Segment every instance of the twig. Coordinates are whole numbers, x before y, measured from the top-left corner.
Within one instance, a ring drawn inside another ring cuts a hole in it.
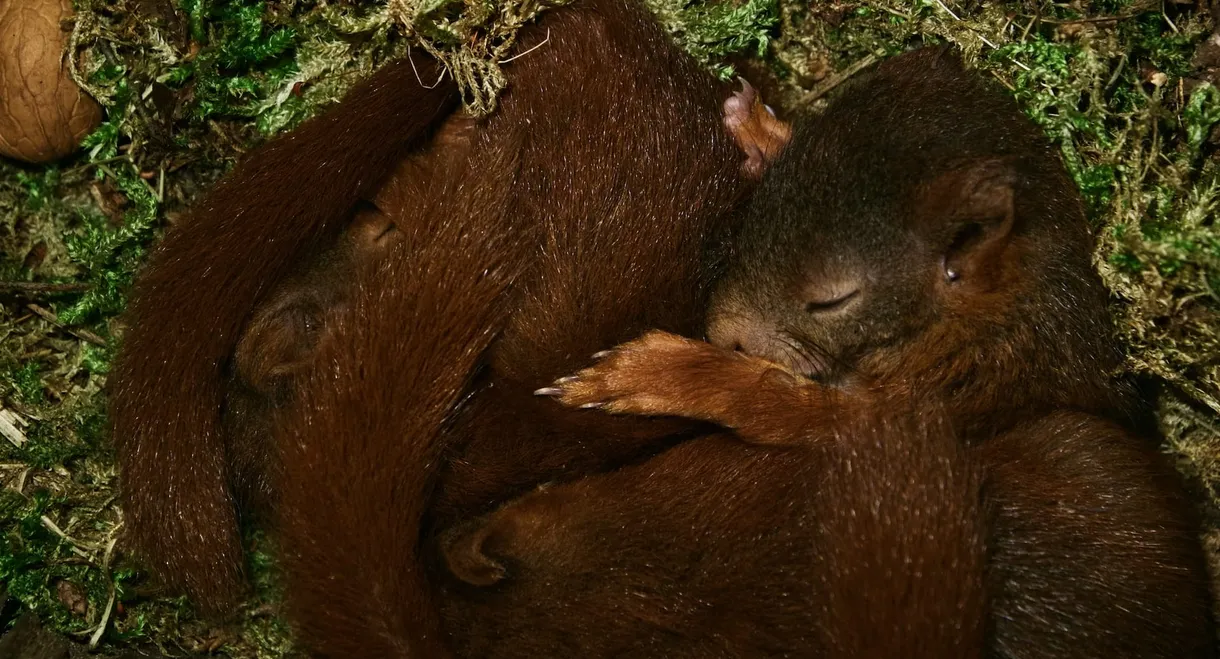
[[[1053,25],[1073,25],[1099,23],[1118,22],[1132,18],[1139,14],[1131,14],[1127,15],[1103,16],[1081,18],[1079,19],[1054,19],[1035,17],[1035,21]]]
[[[1024,44],[1034,25],[1039,22],[1040,18],[1039,16],[1034,16],[1029,22],[1024,29],[1018,41]]]
[[[1212,286],[1205,272],[1199,272],[1200,278],[1204,291],[1202,295],[1210,296],[1215,301],[1220,302],[1220,296]]]
[[[825,80],[805,95],[798,101],[798,105],[808,105],[819,99],[864,69],[869,67],[876,63],[879,59],[875,54],[870,54],[852,64],[842,71],[833,75]]]
[[[128,153],[97,161],[87,162],[62,171],[62,175],[66,176],[78,173],[89,168],[124,160],[130,161],[131,159]]]
[[[1120,76],[1124,69],[1128,58],[1128,54],[1124,53],[1109,80],[1103,89],[1103,92],[1108,95],[1112,90],[1118,81]]]
[[[102,617],[91,637],[88,644],[88,648],[92,650],[96,648],[107,626],[114,606],[116,593],[112,581],[109,590],[109,597]]]
[[[46,293],[79,292],[86,291],[92,288],[92,284],[82,283],[57,283],[35,282],[18,282],[0,281],[0,291],[13,291],[25,293]]]
[[[1180,32],[1178,28],[1172,20],[1170,19],[1165,10],[1165,4],[1163,0],[1161,3],[1161,15],[1164,20],[1169,26],[1175,34],[1179,34]]]
[[[443,79],[448,70],[447,68],[442,66],[441,72],[436,81],[430,86],[423,83],[415,64],[409,47],[408,49],[407,58],[411,65],[417,81],[423,88],[431,90],[437,87]]]
[[[82,550],[86,549],[93,551],[104,551],[101,547],[95,546],[78,541],[69,536],[61,529],[46,515],[41,515],[40,520],[44,526],[54,534],[71,545],[74,552],[86,559],[92,560],[93,559]]]
[[[991,73],[994,78],[1002,85],[1011,92],[1015,91],[1015,87],[1001,76],[996,71],[992,70]]]
[[[954,13],[942,0],[935,0],[936,4],[938,5],[956,21],[960,21],[962,19]]]
[[[116,595],[116,591],[114,584],[113,577],[110,572],[110,561],[114,547],[117,541],[117,535],[110,540],[105,550],[102,565],[109,583],[109,593],[108,600],[103,615],[91,637],[88,646],[91,650],[95,649],[108,624],[114,606]]]
[[[107,166],[103,164],[98,164],[98,169],[107,175],[112,179],[117,180],[119,178],[115,172]]]
[[[103,557],[103,567],[109,568],[118,537],[118,532],[123,525],[121,521],[110,531],[113,535],[106,548]],[[109,506],[109,503],[113,501],[113,497],[106,505]]]
[[[86,329],[80,328],[70,328],[61,323],[53,312],[31,303],[26,305],[28,309],[48,322],[65,331],[81,339],[102,347],[107,347],[107,342],[101,337]]]
[[[983,43],[994,50],[998,50],[998,46],[992,42],[972,26],[966,25],[966,28],[978,38]],[[960,22],[963,20],[957,15],[945,4],[940,0],[935,0],[937,5],[956,21]],[[1008,59],[1018,66],[1026,71],[1031,71],[1030,67],[1017,60],[1017,59],[1009,55]]]
[[[23,470],[14,489],[17,492],[24,495],[24,490],[28,477],[32,470],[33,469],[28,467],[24,470]]]

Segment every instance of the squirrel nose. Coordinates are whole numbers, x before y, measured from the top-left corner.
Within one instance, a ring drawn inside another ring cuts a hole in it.
[[[709,316],[707,339],[712,344],[783,365],[807,377],[814,377],[826,370],[827,362],[799,349],[794,349],[794,344],[775,325],[768,323],[762,315],[737,312],[720,312],[714,310]]]
[[[722,347],[769,359],[775,340],[774,333],[759,319],[748,314],[715,314],[709,321],[707,336],[709,342]]]

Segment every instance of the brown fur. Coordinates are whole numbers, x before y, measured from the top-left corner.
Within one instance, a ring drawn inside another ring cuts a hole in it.
[[[948,418],[926,411],[921,418],[892,403],[835,424],[828,441],[803,448],[771,449],[716,437],[689,441],[641,465],[535,491],[481,520],[455,528],[441,541],[441,553],[456,578],[444,587],[444,608],[454,646],[470,657],[589,656],[739,657],[744,656],[859,657],[1160,658],[1213,656],[1197,535],[1168,469],[1121,428],[1085,415],[1062,413],[1016,427],[984,444],[968,448],[948,430]]]
[[[448,79],[431,89],[422,88],[413,70],[433,82],[439,69],[434,61],[417,55],[414,70],[408,61],[389,66],[349,94],[345,103],[257,150],[216,186],[181,225],[168,232],[138,280],[126,317],[129,328],[113,373],[110,416],[121,469],[128,541],[151,569],[172,586],[185,590],[209,611],[223,611],[235,603],[241,588],[241,546],[222,436],[220,414],[227,364],[249,313],[265,292],[305,257],[333,241],[359,199],[372,193],[404,152],[456,103],[456,86]]]
[[[974,449],[986,469],[989,497],[999,504],[989,539],[995,633],[991,646],[995,656],[1046,659],[1066,657],[1213,657],[1215,639],[1209,607],[1210,595],[1196,520],[1175,473],[1153,446],[1117,425],[1087,415],[1062,412],[1029,422]]]
[[[481,511],[494,501],[506,477],[517,490],[537,482],[540,467],[548,477],[579,464],[602,465],[687,425],[636,420],[595,421],[557,409],[529,395],[535,387],[576,364],[583,352],[608,340],[622,340],[652,324],[689,330],[698,326],[706,297],[707,248],[719,235],[740,187],[727,164],[741,158],[713,122],[723,89],[669,45],[644,16],[616,9],[604,20],[565,28],[591,31],[590,44],[614,41],[619,51],[648,53],[648,65],[630,73],[631,85],[652,74],[665,83],[648,92],[668,116],[656,120],[679,133],[650,145],[607,126],[637,124],[645,112],[638,102],[605,98],[610,109],[587,127],[571,127],[565,106],[597,100],[573,94],[546,102],[532,98],[542,83],[521,81],[508,96],[511,117],[464,128],[462,157],[454,158],[449,144],[417,156],[428,168],[400,168],[378,193],[377,210],[392,222],[412,222],[422,210],[382,202],[382,197],[418,200],[436,198],[435,182],[457,178],[479,186],[476,176],[461,169],[472,135],[478,135],[479,154],[525,149],[539,153],[538,162],[561,162],[529,169],[515,204],[523,218],[519,227],[547,250],[531,257],[531,280],[521,288],[522,307],[492,360],[500,365],[479,385],[492,400],[482,405],[487,411],[468,415],[474,427],[455,431],[455,435],[494,433],[485,440],[478,437],[452,463],[458,491],[446,492],[442,510],[451,510],[450,497],[462,498]],[[262,409],[277,396],[266,380],[279,381],[282,370],[298,371],[314,342],[293,327],[303,296],[319,307],[323,298],[338,303],[351,261],[342,247],[300,276],[287,280],[256,312],[238,349],[232,408],[246,408],[245,398],[253,392],[255,413],[232,414],[235,433],[267,427]],[[566,78],[576,85],[590,85],[583,60],[548,43],[529,58],[551,79]],[[654,178],[653,163],[689,160],[701,164],[682,177]],[[504,445],[517,444],[505,423],[530,425],[529,433],[551,434],[515,447],[522,455],[505,454]],[[621,438],[614,445],[590,446],[579,435],[588,432]],[[538,199],[535,190],[567,190],[576,197],[565,202]],[[628,166],[612,161],[611,154],[636,150],[638,162]],[[510,79],[533,75],[523,63],[512,69]],[[442,170],[434,161],[442,156],[459,163]],[[545,39],[546,29],[526,30],[529,38]],[[639,232],[638,226],[664,227],[661,232]],[[310,314],[309,321],[325,324],[324,314]],[[604,281],[616,281],[624,288],[605,289]],[[525,381],[522,386],[505,386],[504,380]],[[595,141],[578,149],[573,144],[588,139]],[[689,110],[684,118],[677,117],[676,108]],[[580,262],[566,257],[580,253]]]
[[[655,326],[691,333],[701,326],[716,252],[744,186],[738,172],[742,156],[722,127],[721,104],[728,91],[678,50],[644,11],[620,0],[600,0],[555,12],[523,33],[522,50],[551,37],[546,45],[512,63],[509,89],[499,112],[481,128],[481,149],[502,150],[518,135],[521,164],[507,216],[517,218],[531,245],[525,274],[514,288],[512,314],[473,388],[470,402],[443,439],[451,448],[431,515],[438,526],[481,513],[543,481],[597,471],[654,452],[676,434],[691,432],[691,423],[671,420],[591,418],[533,397],[530,392],[579,365],[586,354]]]
[[[532,397],[531,390],[577,365],[589,350],[656,325],[691,331],[697,328],[706,297],[704,253],[739,197],[739,155],[720,124],[721,88],[676,49],[642,11],[616,0],[604,0],[555,10],[521,35],[522,50],[550,36],[547,44],[511,64],[509,89],[497,113],[475,128],[465,169],[434,194],[426,213],[397,222],[404,235],[382,269],[358,276],[355,303],[341,309],[319,346],[316,364],[274,422],[283,463],[278,509],[294,623],[309,648],[326,657],[433,657],[443,652],[427,576],[416,547],[431,520],[465,519],[553,476],[593,470],[651,449],[682,424],[626,419],[605,423]],[[505,281],[484,282],[478,273],[504,263]],[[435,487],[437,507],[426,510]],[[503,237],[488,248],[478,242]]]
[[[677,49],[642,10],[619,0],[598,0],[555,11],[521,33],[521,51],[548,41],[508,67],[510,86],[496,114],[468,128],[460,155],[426,187],[413,184],[418,172],[399,172],[382,189],[415,187],[409,208],[373,200],[398,230],[384,257],[350,259],[344,248],[283,286],[256,312],[237,351],[229,411],[233,441],[255,448],[229,454],[251,456],[250,482],[272,506],[285,556],[291,617],[308,649],[322,656],[435,656],[443,651],[416,545],[430,528],[486,511],[545,480],[598,470],[657,451],[693,424],[642,419],[597,419],[538,400],[531,390],[578,365],[588,352],[656,325],[687,333],[698,329],[706,302],[714,249],[742,192],[739,154],[721,123],[722,87]],[[259,468],[260,436],[273,432],[282,465]],[[376,232],[359,226],[349,232],[357,246]],[[324,308],[325,313],[302,324],[299,309]],[[323,327],[313,338],[301,328],[316,321]]]
[[[515,233],[506,217],[501,230],[489,230],[483,208],[503,208],[507,185],[486,185],[462,197],[464,204],[440,205],[404,229],[404,241],[384,260],[360,264],[350,304],[335,309],[317,349],[317,367],[302,374],[293,401],[282,409],[273,426],[283,465],[276,486],[278,531],[287,584],[287,608],[303,645],[318,657],[438,657],[446,655],[423,566],[415,555],[421,524],[443,446],[436,441],[437,431],[454,412],[470,376],[503,325],[505,293],[521,264]],[[511,159],[487,163],[492,173],[499,167],[515,168]]]
[[[314,367],[317,342],[329,331],[330,318],[350,303],[354,276],[361,264],[380,260],[404,237],[396,222],[426,216],[433,196],[464,169],[475,123],[460,113],[445,120],[427,145],[404,157],[370,201],[362,201],[338,242],[321,254],[306,261],[261,300],[242,331],[232,361],[223,414],[227,452],[234,491],[242,514],[266,518],[275,505],[272,483],[278,480],[271,442],[273,415],[290,402],[301,377]]]
[[[1171,468],[1135,430],[1145,426],[1144,406],[1117,373],[1118,355],[1100,283],[1089,265],[1090,243],[1079,199],[1057,158],[1009,100],[968,73],[940,48],[897,57],[835,102],[824,115],[797,125],[794,140],[767,175],[735,240],[733,259],[714,297],[709,334],[716,346],[657,331],[613,350],[596,365],[545,390],[571,406],[598,407],[616,413],[678,416],[719,423],[750,442],[838,454],[856,448],[849,429],[887,422],[896,413],[909,417],[888,442],[947,427],[981,465],[991,484],[983,493],[998,514],[986,523],[987,565],[964,563],[959,579],[971,600],[990,597],[988,652],[1003,656],[1212,656],[1212,626],[1198,526]],[[852,563],[903,529],[897,523],[878,534],[844,525],[816,550],[849,557],[830,572],[832,586],[883,600],[905,592],[913,611],[937,606],[933,590],[874,582]],[[893,638],[872,639],[863,623],[869,599],[863,596],[820,620],[830,638],[942,648],[940,656],[980,656],[974,618],[965,618],[957,636],[891,625],[881,628]],[[941,543],[896,549],[877,568],[901,572],[909,565],[970,555],[971,537],[946,532]],[[848,505],[894,479],[880,472],[834,494]],[[957,516],[971,500],[959,501],[927,514]],[[658,498],[692,482],[676,478]],[[581,588],[550,578],[550,588]],[[835,523],[809,516],[809,527]],[[662,505],[650,498],[622,505]],[[699,511],[686,510],[681,518],[699,519]]]

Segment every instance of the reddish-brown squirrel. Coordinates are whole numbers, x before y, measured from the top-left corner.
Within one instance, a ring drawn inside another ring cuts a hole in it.
[[[321,253],[306,258],[261,299],[242,330],[230,364],[222,415],[232,491],[242,515],[266,520],[274,508],[273,484],[278,466],[271,447],[272,421],[277,409],[289,403],[299,377],[314,366],[313,350],[328,327],[328,321],[338,308],[351,303],[352,283],[358,264],[380,260],[403,235],[396,222],[421,215],[427,207],[432,193],[462,170],[475,124],[459,112],[444,121],[423,148],[416,149],[401,161],[371,199],[359,202],[341,236]]]
[[[122,476],[127,542],[168,585],[185,590],[208,611],[228,611],[242,590],[242,553],[220,412],[225,390],[225,372],[248,316],[266,292],[310,256],[328,248],[348,221],[357,201],[373,194],[389,170],[458,104],[457,86],[448,78],[429,88],[419,82],[415,70],[431,84],[441,69],[437,62],[417,55],[414,64],[405,61],[386,68],[349,94],[344,103],[252,153],[212,189],[181,224],[168,231],[138,279],[125,318],[128,328],[110,380],[110,418]]]
[[[451,641],[442,634],[434,592],[435,564],[421,551],[432,531],[488,511],[542,482],[600,471],[656,452],[698,427],[688,422],[592,416],[536,398],[532,391],[579,366],[589,352],[658,325],[680,332],[697,332],[702,323],[716,251],[743,191],[742,158],[721,118],[725,88],[678,50],[642,9],[622,0],[595,0],[555,10],[521,33],[520,49],[546,44],[511,63],[509,87],[496,113],[474,126],[464,164],[427,195],[427,207],[416,216],[395,219],[399,236],[385,258],[357,264],[349,302],[335,306],[313,349],[313,366],[296,375],[290,401],[277,408],[270,424],[282,465],[273,496],[290,613],[303,645],[321,656],[444,656]]]
[[[1211,657],[1214,643],[1207,578],[1196,521],[1172,469],[1145,436],[1142,402],[1116,374],[1120,362],[1102,285],[1090,267],[1091,240],[1078,194],[1049,144],[1006,96],[974,75],[943,49],[923,49],[888,61],[837,99],[825,113],[798,124],[791,143],[768,171],[732,241],[733,253],[711,305],[707,343],[655,331],[602,355],[598,364],[541,391],[571,405],[624,414],[678,416],[721,424],[745,443],[713,438],[690,441],[637,466],[539,490],[476,522],[456,525],[440,541],[440,556],[456,579],[444,588],[446,618],[453,643],[469,656],[520,656],[519,647],[603,656]]]
[[[128,318],[131,326],[115,381],[114,421],[134,546],[171,585],[184,588],[209,610],[224,611],[241,589],[237,518],[251,507],[266,509],[280,536],[290,614],[304,647],[321,656],[438,656],[445,652],[417,546],[429,531],[489,510],[544,481],[604,470],[657,452],[699,426],[682,420],[598,418],[534,397],[532,391],[580,365],[590,351],[634,337],[651,326],[689,334],[701,328],[716,257],[744,189],[742,156],[721,117],[726,88],[674,46],[643,8],[622,0],[589,0],[549,12],[519,35],[520,56],[505,68],[510,84],[495,114],[475,122],[443,113],[453,88],[423,91],[408,64],[387,69],[329,113],[249,156],[184,225],[170,232],[137,287]],[[443,144],[407,158],[381,141],[437,130]],[[414,113],[411,125],[390,123],[402,107]]]

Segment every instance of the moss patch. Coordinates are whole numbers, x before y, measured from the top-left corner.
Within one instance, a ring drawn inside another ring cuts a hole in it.
[[[76,157],[48,167],[26,167],[0,159],[0,502],[0,580],[10,597],[83,645],[95,639],[103,654],[148,644],[172,653],[219,652],[232,657],[280,657],[290,653],[286,629],[276,614],[275,572],[263,537],[249,536],[251,566],[260,590],[232,627],[214,628],[197,620],[186,603],[151,591],[112,546],[121,526],[113,456],[105,435],[103,383],[121,329],[115,318],[146,248],[164,228],[246,150],[339,99],[348,87],[414,42],[467,69],[468,103],[494,104],[498,65],[511,43],[511,27],[561,0],[514,5],[448,0],[390,6],[306,0],[185,0],[177,7],[155,0],[78,0],[71,52],[75,78],[106,106],[107,118]],[[1220,45],[1211,40],[1211,18],[1181,4],[1128,0],[1065,3],[865,0],[848,2],[645,0],[678,42],[718,75],[732,76],[731,57],[751,54],[779,77],[783,106],[816,108],[841,83],[872,62],[922,43],[955,43],[983,70],[1007,87],[1062,151],[1102,238],[1095,261],[1113,292],[1133,368],[1168,385],[1162,416],[1170,450],[1199,488],[1212,521],[1211,539],[1220,536],[1220,232],[1217,228]],[[0,607],[0,625],[11,625],[14,606]]]

